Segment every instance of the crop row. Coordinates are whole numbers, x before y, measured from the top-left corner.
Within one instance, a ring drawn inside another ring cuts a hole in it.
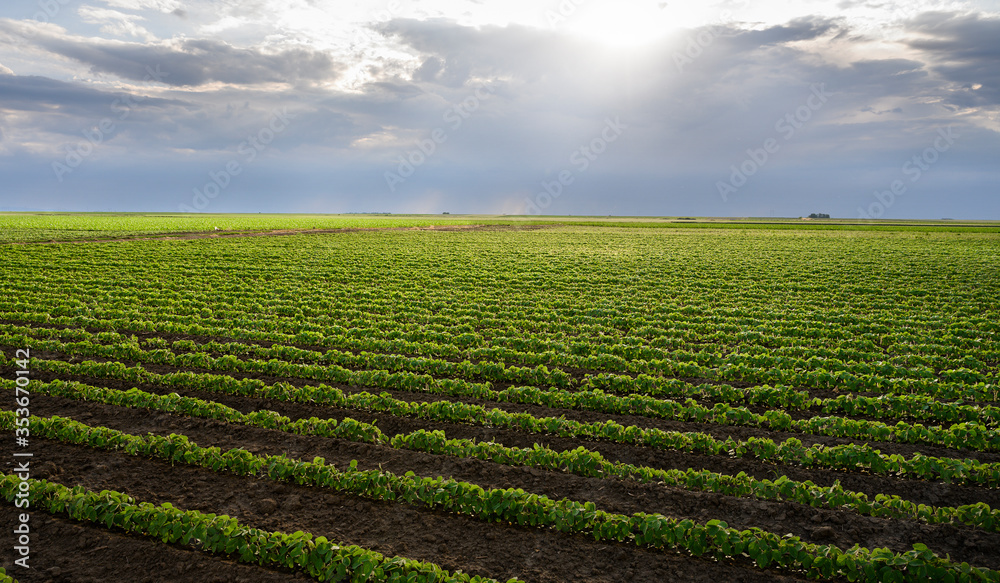
[[[266,347],[253,344],[211,341],[199,343],[189,340],[167,341],[158,337],[149,337],[139,344],[155,350],[172,350],[177,353],[186,352],[207,353],[213,356],[242,356],[251,355],[261,358],[320,364],[334,364],[351,368],[378,368],[391,371],[402,371],[469,379],[479,378],[502,383],[525,382],[541,386],[599,388],[618,393],[639,393],[651,396],[698,397],[713,401],[740,402],[787,408],[806,409],[814,404],[808,393],[784,387],[749,387],[738,389],[726,384],[710,383],[693,384],[676,378],[656,377],[651,381],[633,382],[629,376],[603,374],[598,375],[586,374],[579,383],[569,374],[559,369],[550,369],[543,363],[536,364],[534,368],[522,368],[483,358],[474,363],[467,360],[457,362],[429,357],[365,352],[355,353],[332,349],[325,352],[275,344]],[[0,325],[0,331],[15,335],[5,339],[10,342],[32,338],[53,339],[78,343],[86,342],[108,344],[135,342],[132,338],[115,332],[90,333],[82,329],[53,329]]]
[[[338,343],[329,340],[344,337],[443,342],[460,349],[476,346],[503,347],[536,354],[549,352],[579,356],[613,356],[629,361],[643,361],[665,365],[695,364],[701,367],[757,371],[790,370],[809,372],[847,373],[860,378],[899,378],[968,383],[995,381],[992,365],[968,355],[932,363],[937,367],[910,362],[906,365],[892,364],[881,351],[862,354],[838,354],[826,349],[818,351],[795,350],[800,356],[779,353],[772,348],[756,345],[744,347],[738,352],[722,354],[706,349],[705,342],[711,339],[701,339],[695,350],[667,350],[645,345],[642,337],[616,335],[582,339],[575,341],[560,337],[554,341],[523,334],[507,336],[495,335],[486,338],[474,333],[450,330],[435,331],[432,326],[387,328],[384,323],[374,326],[361,324],[351,327],[339,325],[322,327],[322,331],[299,331],[294,336],[299,343],[337,347]],[[995,364],[1000,358],[1000,351],[982,357]],[[217,325],[230,323],[212,318],[204,321]],[[173,314],[167,314],[160,322],[178,318]],[[850,360],[841,360],[840,355]]]
[[[237,380],[230,377],[179,373],[169,377],[175,386],[260,398],[323,404],[348,409],[444,422],[466,423],[577,438],[602,440],[709,455],[724,455],[756,458],[769,463],[859,471],[990,487],[1000,486],[1000,464],[984,463],[970,459],[939,458],[916,453],[910,459],[896,454],[886,455],[866,445],[846,444],[829,447],[820,445],[806,446],[793,438],[777,444],[773,440],[753,437],[738,441],[728,438],[722,441],[703,433],[686,433],[623,426],[613,421],[586,423],[552,417],[538,418],[526,413],[511,414],[497,409],[488,410],[479,406],[460,403],[414,403],[397,400],[386,394],[377,396],[364,392],[350,394],[326,385],[298,387],[283,383],[268,386],[256,379]],[[54,381],[34,384],[34,392],[129,407],[144,407],[146,402],[155,402],[162,410],[183,412],[208,407],[206,416],[221,415],[220,419],[237,421],[231,414],[243,415],[220,404],[189,401],[175,394],[161,397],[133,389],[121,391],[91,386],[76,382]],[[271,411],[258,411],[246,416],[250,423],[270,428],[281,428],[280,416]],[[301,419],[292,423],[297,427],[307,427],[309,433],[320,435],[326,421]],[[14,389],[14,381],[0,381],[0,387]],[[287,430],[298,432],[291,424]]]
[[[701,469],[659,469],[607,461],[598,453],[579,447],[573,450],[558,452],[536,445],[532,448],[508,448],[495,443],[478,443],[468,440],[448,439],[442,431],[426,431],[421,429],[410,434],[394,436],[389,443],[394,447],[461,457],[471,457],[508,465],[524,465],[566,472],[589,477],[615,477],[625,480],[659,483],[671,487],[767,500],[788,500],[815,507],[850,510],[875,517],[918,520],[927,523],[960,523],[996,532],[1000,530],[1000,510],[993,510],[985,502],[957,507],[938,507],[911,502],[895,495],[877,494],[872,501],[866,494],[843,489],[838,480],[830,487],[820,487],[810,481],[798,481],[782,476],[776,480],[758,479],[741,472],[734,476]]]
[[[784,410],[772,409],[760,415],[745,408],[719,403],[710,408],[689,399],[683,404],[641,395],[622,396],[610,395],[600,390],[570,392],[560,389],[543,390],[533,387],[512,387],[498,391],[491,388],[489,384],[471,383],[458,379],[439,379],[407,372],[369,371],[353,371],[334,365],[297,364],[280,361],[241,360],[231,355],[215,358],[203,353],[177,355],[165,350],[144,351],[136,344],[94,345],[88,341],[68,344],[39,340],[33,345],[40,350],[51,350],[180,366],[196,367],[216,371],[234,371],[329,381],[358,386],[366,386],[524,404],[616,414],[623,414],[716,424],[763,427],[774,430],[883,441],[930,444],[956,448],[989,451],[1000,451],[1000,432],[977,423],[961,422],[948,427],[911,424],[901,421],[892,426],[878,421],[858,420],[832,416],[795,420]],[[54,372],[116,378],[138,382],[163,383],[162,377],[139,367],[128,367],[118,362],[70,364],[57,361],[39,361],[36,366]],[[17,338],[0,337],[0,344],[17,345]]]
[[[749,404],[757,404],[799,410],[817,409],[825,413],[841,413],[849,415],[863,415],[879,418],[906,418],[945,422],[973,421],[988,426],[1000,425],[1000,407],[959,402],[944,402],[927,395],[905,393],[871,396],[850,393],[828,398],[811,398],[807,391],[798,391],[783,385],[772,386],[766,385],[737,389],[730,385],[705,383],[697,385],[666,377],[656,377],[644,374],[633,376],[603,373],[596,375],[588,375],[583,386],[589,389],[600,389],[610,392],[624,394],[636,393],[653,396],[664,395],[700,396],[710,400],[728,402],[745,401]],[[1000,387],[990,385],[992,391],[1000,391]]]
[[[635,376],[605,374],[585,375],[579,386],[588,389],[600,389],[616,393],[662,396],[700,397],[717,402],[744,402],[753,405],[801,409],[817,408],[826,413],[841,413],[877,417],[911,418],[942,422],[975,422],[990,426],[1000,424],[1000,408],[989,406],[972,406],[959,403],[944,403],[925,395],[881,395],[876,397],[848,394],[829,399],[810,398],[808,393],[781,386],[759,386],[737,389],[730,385],[709,383],[695,385],[675,378],[650,376],[643,373]],[[539,365],[532,369],[504,365],[499,362],[456,362],[420,357],[364,352],[357,354],[335,350],[323,352],[275,344],[267,347],[233,342],[222,343],[213,341],[199,344],[189,340],[179,340],[172,343],[153,338],[147,344],[162,349],[239,356],[251,355],[263,359],[277,359],[298,363],[335,364],[343,367],[411,372],[469,379],[478,378],[497,382],[569,387],[576,384],[572,376],[561,370]],[[119,334],[109,332],[89,336],[95,340],[105,343],[120,343],[129,339]]]
[[[374,330],[354,330],[337,337],[300,333],[293,335],[280,335],[227,327],[206,328],[199,325],[173,325],[162,322],[154,323],[144,320],[122,321],[88,321],[90,326],[98,329],[127,330],[139,332],[176,333],[213,337],[234,337],[247,341],[319,345],[357,352],[404,354],[441,358],[514,363],[535,367],[546,365],[587,370],[702,378],[758,383],[768,383],[819,388],[836,388],[840,390],[897,394],[922,393],[940,398],[988,401],[1000,400],[1000,386],[994,383],[994,379],[961,367],[940,373],[952,380],[942,382],[936,378],[885,377],[879,374],[854,374],[848,371],[782,369],[746,365],[746,359],[755,355],[730,355],[742,359],[718,368],[699,364],[700,353],[673,352],[669,358],[640,360],[624,345],[615,345],[598,354],[579,354],[553,350],[527,352],[506,347],[472,347],[426,341],[416,342],[400,338],[380,339]],[[21,329],[17,330],[38,337],[53,337],[85,341],[95,337],[84,330]],[[567,381],[559,372],[544,377],[548,384],[563,386]],[[122,340],[121,336],[114,331],[96,334],[103,341]],[[578,343],[570,347],[573,352],[590,352],[590,345]],[[66,325],[84,325],[78,318],[56,318]],[[426,336],[425,332],[414,332],[419,336]]]
[[[538,313],[530,305],[503,307],[505,303],[454,306],[417,300],[403,306],[374,295],[319,300],[293,290],[258,292],[220,287],[211,294],[162,290],[154,295],[125,289],[111,295],[122,306],[142,304],[157,315],[202,316],[246,321],[253,314],[268,314],[272,323],[284,318],[321,324],[334,321],[350,328],[363,328],[386,321],[386,312],[401,324],[417,321],[426,326],[441,326],[456,335],[463,326],[472,326],[477,330],[502,332],[519,330],[542,337],[570,334],[582,338],[628,334],[664,345],[694,346],[695,340],[730,346],[765,345],[773,347],[795,347],[811,344],[862,348],[890,345],[904,352],[915,344],[933,338],[931,354],[942,351],[951,357],[957,354],[946,349],[947,345],[962,349],[986,348],[986,360],[996,360],[997,345],[983,339],[998,328],[988,318],[974,317],[946,323],[941,320],[871,314],[862,320],[851,314],[823,314],[823,318],[789,319],[787,313],[770,311],[756,305],[714,311],[701,306],[659,306],[655,312],[643,314],[632,308],[583,308],[568,302],[557,310]],[[55,315],[76,315],[84,308],[95,317],[115,317],[115,310],[107,308],[109,296],[100,304],[86,302],[95,290],[68,279],[51,283],[75,287],[74,296],[85,300],[65,301],[66,296],[53,293],[47,298],[39,297],[36,304],[55,309]],[[226,309],[206,311],[205,305],[226,305]]]
[[[158,506],[146,502],[138,503],[131,497],[116,491],[93,492],[79,486],[71,488],[44,480],[24,479],[16,475],[0,473],[0,493],[9,503],[21,497],[53,514],[65,514],[74,519],[157,539],[169,544],[177,544],[214,554],[237,557],[239,561],[271,567],[287,568],[304,573],[320,581],[366,580],[375,582],[486,583],[494,580],[457,573],[453,575],[434,564],[399,557],[387,558],[376,552],[352,545],[340,545],[301,531],[291,534],[271,532],[244,526],[236,519],[225,515],[205,514],[198,511],[177,509],[168,503]]]
[[[637,513],[629,516],[601,511],[592,503],[564,499],[557,501],[518,489],[486,489],[473,484],[445,478],[422,478],[409,473],[403,477],[383,470],[358,470],[354,461],[348,470],[327,465],[321,457],[309,462],[278,456],[257,456],[240,448],[223,452],[218,447],[201,448],[182,435],[140,437],[105,428],[91,428],[70,420],[54,418],[47,421],[62,440],[108,449],[120,449],[131,455],[147,456],[224,471],[325,488],[377,500],[399,501],[418,506],[443,510],[489,522],[508,522],[524,526],[551,528],[563,533],[586,533],[599,541],[632,543],[642,547],[685,550],[696,556],[707,554],[718,559],[746,554],[761,567],[770,566],[815,577],[886,582],[931,580],[944,581],[1000,581],[1000,572],[951,562],[919,544],[907,553],[894,553],[887,549],[867,549],[856,545],[845,552],[836,546],[807,543],[794,536],[780,536],[755,528],[739,531],[718,520],[704,524],[655,514]],[[112,509],[111,524],[121,527],[128,523],[149,527],[157,525],[157,510],[150,505],[136,507],[122,495],[106,507]],[[234,545],[221,536],[214,540],[206,530],[199,530],[193,525],[201,515],[195,514],[190,522],[179,521],[164,530],[187,544],[194,538],[216,550]],[[237,543],[236,549],[243,560],[274,563],[290,551],[278,547],[289,539],[275,541],[265,535],[263,545]],[[19,485],[18,477],[4,476],[4,494],[12,498]],[[338,570],[327,561],[309,574],[328,577]],[[296,556],[286,559],[282,566],[311,565],[310,558]],[[64,487],[43,484],[43,492],[75,493]],[[53,505],[56,512],[73,507],[73,500],[62,499],[63,508]],[[291,542],[311,541],[307,536]]]
[[[894,495],[877,494],[873,501],[866,494],[844,489],[838,482],[828,487],[820,487],[810,481],[795,481],[784,475],[776,480],[758,479],[741,472],[735,476],[704,470],[659,469],[609,461],[582,446],[570,451],[556,451],[536,444],[531,448],[511,448],[492,442],[480,442],[464,439],[448,439],[442,431],[417,430],[411,433],[387,437],[375,426],[348,418],[341,421],[310,419],[305,422],[295,422],[267,410],[256,415],[246,415],[227,407],[185,397],[179,404],[174,398],[138,394],[128,405],[201,416],[247,425],[261,425],[287,432],[317,435],[434,454],[477,459],[510,466],[527,466],[570,473],[586,477],[614,477],[625,480],[659,483],[671,487],[767,500],[789,500],[815,507],[850,509],[861,514],[885,518],[905,518],[930,523],[960,523],[1000,533],[1000,510],[993,510],[985,502],[957,507],[938,507],[911,502]],[[37,437],[62,438],[66,435],[52,430],[48,420],[32,418],[31,427]],[[13,415],[0,411],[0,429],[13,429]]]

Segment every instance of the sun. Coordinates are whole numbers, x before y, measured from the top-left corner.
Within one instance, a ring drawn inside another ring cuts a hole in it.
[[[633,48],[654,43],[679,29],[696,27],[719,21],[721,15],[712,13],[712,8],[696,5],[679,5],[675,2],[649,0],[629,3],[604,2],[584,3],[566,17],[564,26],[569,31],[599,43],[615,47]]]

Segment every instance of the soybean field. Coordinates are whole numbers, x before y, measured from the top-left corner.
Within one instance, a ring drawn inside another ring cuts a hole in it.
[[[159,582],[164,581],[686,581],[1000,581],[1000,232],[999,228],[740,228],[660,228],[626,224],[429,220],[395,222],[392,229],[305,232],[323,224],[307,221],[280,235],[156,239],[141,225],[105,228],[95,242],[80,228],[65,243],[27,223],[0,244],[0,353],[2,357],[0,523],[5,530],[2,568],[19,581]]]

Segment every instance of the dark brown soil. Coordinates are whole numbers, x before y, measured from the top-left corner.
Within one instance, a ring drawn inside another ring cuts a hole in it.
[[[690,491],[658,485],[588,478],[530,468],[510,467],[473,459],[462,459],[319,437],[293,435],[282,432],[221,422],[49,397],[36,397],[33,406],[42,415],[60,414],[97,426],[105,426],[137,435],[183,433],[201,446],[216,446],[226,449],[241,447],[258,454],[284,455],[307,460],[319,456],[343,468],[355,459],[363,469],[381,468],[400,474],[410,471],[427,476],[442,475],[492,488],[520,488],[556,499],[566,498],[594,502],[602,509],[618,513],[653,512],[702,521],[719,519],[740,530],[756,526],[778,533],[791,533],[815,543],[833,543],[845,549],[857,543],[867,547],[887,547],[898,552],[909,550],[914,542],[923,542],[935,551],[972,564],[997,568],[1000,562],[1000,535],[960,525],[928,525],[913,521],[877,519],[845,510],[821,510],[791,502],[775,502]],[[930,489],[928,483],[897,481],[896,485],[918,487],[943,494],[965,489],[962,495],[997,491],[939,485]]]
[[[530,581],[709,581],[787,581],[744,560],[718,562],[682,554],[643,550],[630,545],[598,543],[585,536],[569,536],[547,530],[484,523],[468,518],[399,504],[375,502],[328,491],[236,476],[33,438],[35,477],[92,488],[124,491],[143,500],[235,516],[248,525],[273,530],[302,530],[382,552],[435,562],[445,568],[498,578],[518,577]],[[908,550],[917,541],[952,559],[994,569],[1000,568],[1000,535],[961,525],[927,525],[913,521],[876,519],[845,510],[820,510],[789,502],[769,502],[610,479],[606,480],[301,435],[33,394],[30,412],[40,416],[60,415],[132,433],[183,434],[202,446],[241,447],[260,454],[284,454],[308,460],[318,455],[341,467],[356,459],[360,467],[431,476],[441,475],[496,488],[516,487],[551,497],[593,501],[599,508],[617,513],[652,512],[704,521],[718,518],[737,528],[759,527],[779,534],[790,533],[812,542]],[[292,418],[351,418],[375,424],[387,435],[441,428],[449,437],[492,441],[519,448],[537,443],[560,451],[585,446],[610,460],[665,469],[703,468],[728,474],[746,473],[759,478],[788,477],[828,486],[838,479],[845,488],[869,494],[895,494],[918,503],[951,506],[981,502],[1000,508],[1000,490],[763,463],[756,460],[711,456],[477,426],[371,414],[318,405],[241,397],[81,376],[57,378],[125,390],[134,386],[160,395],[171,392],[216,401],[245,412],[269,408]],[[229,560],[39,514],[39,523],[53,524],[52,535],[40,532],[39,542],[59,551],[53,555],[38,553],[44,567],[18,579],[26,581],[166,581],[177,580],[222,581],[289,579],[293,575],[244,565],[246,575]],[[384,391],[403,401],[453,400],[541,416],[563,416],[581,421],[614,420],[625,425],[710,433],[719,439],[758,436],[831,445],[861,441],[757,429],[452,398],[406,391]],[[886,453],[934,455],[1000,461],[1000,454],[873,441],[870,445]],[[60,557],[79,555],[74,538],[64,533],[79,531],[108,539],[83,558],[69,563]],[[133,551],[150,558],[134,570],[148,579],[134,579],[117,558],[141,543],[149,549]],[[235,374],[271,383],[282,381],[301,386],[319,383],[305,379]],[[142,365],[152,372],[176,372],[174,367]],[[154,566],[160,561],[194,566],[165,569]],[[55,375],[36,372],[33,381],[51,381]],[[35,357],[87,360],[39,352]],[[366,389],[336,385],[348,393]],[[0,449],[9,461],[9,442]]]
[[[93,490],[114,489],[156,504],[168,502],[178,507],[234,516],[248,526],[286,532],[301,530],[349,544],[358,544],[390,556],[395,554],[436,563],[449,570],[504,579],[515,577],[535,582],[578,581],[739,581],[758,582],[799,580],[754,568],[747,560],[721,562],[674,553],[642,550],[628,544],[604,544],[582,535],[569,536],[551,530],[490,523],[398,503],[373,501],[325,490],[232,475],[54,442],[34,439],[35,459],[42,460],[47,479],[67,485],[82,485]],[[75,546],[51,545],[69,555]],[[164,559],[158,548],[147,556]],[[39,560],[37,569],[56,567]],[[108,542],[112,553],[122,554],[113,542]],[[10,458],[9,445],[1,455]]]
[[[30,513],[29,569],[13,564],[12,551],[5,548],[3,566],[7,573],[22,583],[101,583],[118,581],[134,583],[153,583],[187,581],[219,583],[266,583],[301,582],[303,577],[290,572],[281,572],[257,566],[238,563],[225,557],[211,555],[141,537],[134,537],[102,528],[35,511]],[[0,501],[0,525],[14,525],[23,511],[4,501]]]
[[[1000,506],[1000,490],[975,487],[952,486],[916,480],[900,480],[858,472],[849,472],[769,464],[750,459],[737,459],[720,456],[707,456],[600,441],[560,438],[555,436],[452,423],[442,423],[334,408],[322,405],[252,398],[109,379],[77,377],[80,381],[125,391],[135,386],[145,391],[158,394],[174,393],[215,401],[246,413],[261,409],[274,410],[293,419],[314,417],[327,418],[351,417],[361,421],[374,422],[388,435],[407,433],[423,427],[444,429],[449,437],[496,441],[512,447],[529,447],[536,442],[557,449],[572,449],[582,444],[612,460],[651,467],[684,469],[692,467],[733,474],[743,471],[758,478],[775,478],[783,474],[797,480],[810,480],[825,487],[839,479],[845,488],[867,493],[872,499],[877,493],[896,494],[919,503],[938,505],[957,505],[985,502],[995,508]],[[632,416],[607,416],[627,425],[653,426],[680,431],[703,431],[721,439],[731,435],[734,439],[762,436],[778,440],[795,437],[807,444],[837,445],[851,440],[804,434],[775,432],[769,433],[761,429],[658,420]],[[872,446],[888,454],[912,455],[916,450],[931,456],[960,457],[962,452],[941,448],[873,441]],[[597,413],[505,404],[513,411],[540,409],[539,414],[554,415],[558,412],[578,414],[567,418],[602,420]],[[419,394],[396,391],[387,391],[398,398],[418,399]],[[41,382],[51,380],[55,375],[39,373],[34,377]],[[284,378],[250,375],[268,382],[276,382]],[[301,379],[284,379],[300,386],[309,384]],[[348,392],[361,389],[337,385]],[[997,455],[972,451],[981,457]],[[896,484],[914,484],[900,490]],[[492,407],[500,404],[484,403]]]
[[[1000,462],[1000,453],[942,447],[933,445],[872,441],[794,432],[774,431],[758,427],[732,426],[629,415],[624,415],[514,403],[503,403],[468,397],[455,397],[439,394],[353,386],[336,383],[322,383],[350,393],[366,391],[375,394],[384,392],[399,400],[412,402],[439,401],[460,402],[482,406],[487,409],[495,408],[512,413],[528,413],[537,417],[562,417],[582,422],[600,422],[612,420],[622,425],[682,432],[702,432],[721,440],[731,437],[735,440],[745,440],[750,437],[767,438],[779,442],[793,437],[808,446],[816,444],[830,446],[853,443],[867,444],[887,455],[895,454],[910,456],[918,452],[928,456],[978,460],[984,463]],[[174,392],[227,403],[227,396],[216,393],[193,392],[143,383],[79,376],[72,379],[46,372],[39,372],[32,377],[44,383],[57,378],[61,380],[77,380],[84,383],[124,390],[135,387],[148,392],[163,394]],[[147,364],[118,360],[128,366],[139,366],[151,372],[161,374],[179,371],[227,375],[237,379],[252,378],[271,384],[285,382],[295,386],[315,386],[321,382],[302,378],[272,376],[255,373],[223,372],[190,367],[180,368],[165,365]],[[60,354],[38,352],[38,358],[63,359],[73,362],[103,359],[75,358]],[[276,410],[280,406],[276,402],[274,406],[263,406]],[[496,389],[503,389],[505,385],[496,384]]]

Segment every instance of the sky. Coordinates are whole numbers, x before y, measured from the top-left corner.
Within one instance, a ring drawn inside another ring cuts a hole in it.
[[[819,212],[842,218],[1000,219],[1000,1],[854,0],[728,0],[700,2],[645,0],[390,0],[371,2],[312,0],[13,0],[0,3],[0,210],[343,213],[347,212],[796,217]]]

